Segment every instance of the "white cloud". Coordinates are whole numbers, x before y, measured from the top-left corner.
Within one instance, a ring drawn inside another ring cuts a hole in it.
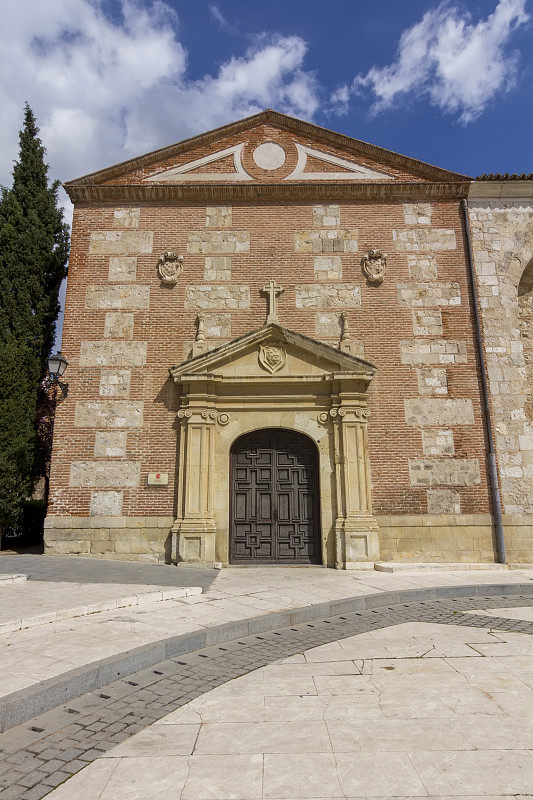
[[[229,23],[220,10],[218,6],[213,3],[209,5],[209,12],[213,20],[220,25],[221,28],[231,31],[234,31],[233,26]]]
[[[17,131],[21,126],[24,102],[28,100],[36,115],[54,177],[66,180],[187,137],[271,106],[291,114],[311,118],[318,106],[316,77],[303,69],[306,45],[299,36],[260,36],[245,53],[224,63],[216,73],[194,82],[187,76],[187,53],[179,40],[178,16],[161,0],[122,0],[122,20],[112,20],[104,13],[102,0],[23,0],[11,4],[9,14],[4,15],[0,39],[3,57],[0,78],[0,106],[3,112],[0,124],[0,148],[5,157],[0,169],[0,183],[9,184],[12,161],[18,153]]]
[[[461,122],[466,124],[476,119],[496,95],[510,90],[515,83],[518,63],[518,54],[508,51],[509,41],[514,31],[528,22],[529,17],[525,10],[526,0],[500,0],[494,12],[484,20],[472,23],[470,16],[446,2],[427,12],[421,21],[402,33],[396,60],[388,66],[371,68],[365,75],[357,75],[351,90],[358,92],[368,89],[375,99],[372,109],[374,113],[390,108],[401,98],[426,96],[431,103],[445,112],[458,114]]]
[[[349,110],[349,102],[351,94],[350,87],[345,84],[336,89],[330,96],[330,108],[333,113],[339,116],[347,114]]]

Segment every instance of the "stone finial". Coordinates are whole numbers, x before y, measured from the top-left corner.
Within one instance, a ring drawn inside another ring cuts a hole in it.
[[[348,316],[346,312],[341,313],[341,323],[342,327],[341,338],[339,348],[342,352],[345,352],[354,355],[355,353],[355,348],[354,344],[351,339],[349,331],[348,322]]]
[[[203,314],[198,314],[196,320],[197,330],[195,340],[192,349],[192,358],[207,352],[207,344],[205,340],[205,320]]]
[[[277,297],[284,292],[284,288],[276,284],[275,280],[272,278],[267,286],[263,287],[260,292],[268,295],[268,309],[269,309],[266,321],[266,324],[279,324],[279,321],[277,313]]]
[[[197,328],[196,341],[199,342],[205,341],[205,317],[200,313],[197,317]]]

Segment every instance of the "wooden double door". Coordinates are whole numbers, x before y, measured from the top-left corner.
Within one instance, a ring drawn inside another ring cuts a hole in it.
[[[262,429],[242,436],[233,445],[231,455],[230,550],[230,563],[299,564],[321,563],[319,511],[318,458],[317,448],[307,436],[281,429]]]

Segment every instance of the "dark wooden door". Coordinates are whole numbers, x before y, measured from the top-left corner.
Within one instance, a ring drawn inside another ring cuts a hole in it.
[[[280,429],[263,429],[243,436],[237,440],[232,449],[231,468],[231,517],[230,532],[231,540],[230,557],[231,563],[321,563],[320,542],[318,478],[318,460],[316,446],[303,435]]]

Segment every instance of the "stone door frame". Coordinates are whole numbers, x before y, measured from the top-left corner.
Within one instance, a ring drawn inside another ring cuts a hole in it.
[[[318,448],[322,565],[345,569],[356,568],[379,559],[378,526],[371,507],[371,490],[367,427],[368,423],[367,388],[376,369],[367,362],[273,324],[170,370],[180,390],[179,427],[179,453],[177,484],[177,514],[172,530],[172,558],[177,564],[229,562],[230,450],[237,438],[260,428],[282,428],[301,433],[312,439]],[[287,362],[280,372],[268,375],[258,364],[261,348],[273,339],[287,348]],[[306,358],[310,363],[303,373]]]

